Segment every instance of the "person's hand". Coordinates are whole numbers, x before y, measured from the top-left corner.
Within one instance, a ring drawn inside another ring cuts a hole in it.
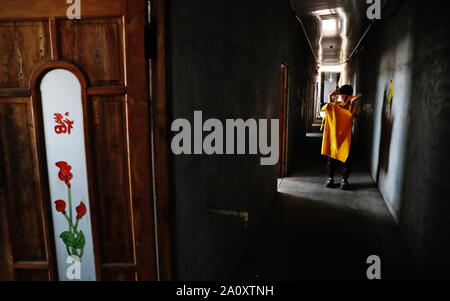
[[[339,94],[339,90],[335,90],[331,92],[330,96],[333,96]]]
[[[357,102],[363,95],[364,94],[360,93],[352,99],[352,102]]]
[[[334,97],[335,95],[339,95],[339,91],[337,90],[335,90],[329,94],[329,102],[334,102]]]

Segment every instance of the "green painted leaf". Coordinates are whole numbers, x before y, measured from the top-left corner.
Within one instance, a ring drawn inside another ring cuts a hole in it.
[[[63,241],[68,247],[72,247],[74,242],[74,239],[73,234],[68,231],[67,231],[60,233],[60,237]]]
[[[74,240],[74,245],[73,243],[74,248],[80,249],[84,247],[85,245],[85,237],[82,231],[81,230]]]

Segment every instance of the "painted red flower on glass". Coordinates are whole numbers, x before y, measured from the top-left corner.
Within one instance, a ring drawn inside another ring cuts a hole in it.
[[[87,210],[86,207],[82,201],[79,206],[76,207],[77,214],[76,218],[79,219],[80,219],[85,215]]]
[[[69,171],[73,168],[65,162],[63,161],[61,161],[56,163],[56,166],[60,168],[60,170],[58,174],[59,179],[62,181],[64,181],[69,188],[71,187],[70,180],[71,180],[73,176],[71,172]]]
[[[79,220],[87,213],[87,209],[84,203],[80,201],[80,205],[76,207],[76,222],[73,218],[72,209],[72,197],[70,180],[74,177],[71,172],[72,167],[63,161],[58,161],[55,165],[60,168],[58,174],[58,178],[66,183],[68,192],[68,214],[66,214],[66,203],[62,200],[55,201],[55,207],[57,212],[61,212],[67,220],[69,229],[61,233],[59,237],[60,237],[66,246],[69,256],[73,256],[80,261],[84,253],[85,239],[84,233],[80,230],[78,230]]]
[[[66,203],[62,200],[57,200],[56,202],[55,200],[55,204],[56,210],[59,212],[63,212],[61,213],[66,214],[65,207],[66,209]]]

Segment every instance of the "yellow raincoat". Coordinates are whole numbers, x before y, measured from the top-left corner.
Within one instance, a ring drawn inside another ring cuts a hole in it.
[[[335,102],[329,103],[322,108],[322,111],[326,112],[325,121],[325,127],[322,144],[322,149],[321,154],[336,159],[342,162],[346,161],[348,157],[350,148],[352,132],[353,120],[357,108],[356,103],[350,101],[355,97],[349,97],[345,102],[337,103]]]

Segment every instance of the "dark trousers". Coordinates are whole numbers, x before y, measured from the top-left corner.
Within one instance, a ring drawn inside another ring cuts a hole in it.
[[[349,155],[346,161],[343,165],[342,174],[342,179],[347,181],[350,175],[352,166],[352,148],[351,146],[349,153]],[[336,165],[341,162],[335,159],[328,157],[328,162],[327,167],[328,177],[333,179],[335,175]]]

